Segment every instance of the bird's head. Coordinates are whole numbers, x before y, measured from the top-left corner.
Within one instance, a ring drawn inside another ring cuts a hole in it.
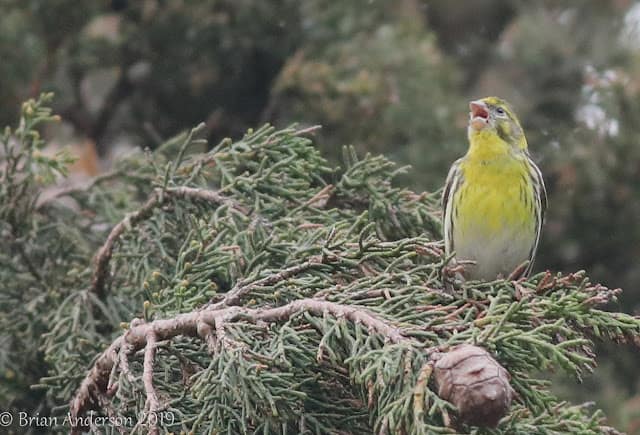
[[[468,133],[470,142],[474,142],[474,139],[481,137],[487,139],[495,137],[500,139],[515,149],[526,150],[527,144],[523,130],[516,115],[510,105],[506,101],[496,97],[488,97],[473,101],[469,105],[470,109]]]

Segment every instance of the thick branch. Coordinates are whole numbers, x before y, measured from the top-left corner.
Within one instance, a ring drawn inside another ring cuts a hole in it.
[[[244,214],[248,214],[248,210],[242,206],[215,191],[183,186],[179,187],[163,189],[156,189],[138,211],[130,213],[112,229],[106,241],[98,251],[94,258],[94,270],[91,291],[92,291],[102,296],[107,276],[107,267],[112,256],[114,245],[125,232],[128,229],[149,218],[152,214],[154,209],[162,205],[169,198],[185,198],[195,200],[202,200],[220,205],[225,204],[231,206]]]
[[[106,391],[109,376],[115,364],[121,363],[119,353],[125,351],[132,353],[145,348],[143,380],[150,412],[159,408],[159,403],[152,384],[153,364],[156,340],[168,340],[180,335],[199,337],[204,341],[210,341],[212,330],[224,323],[237,321],[264,322],[272,323],[285,321],[305,311],[317,316],[322,316],[327,313],[335,317],[342,317],[354,323],[365,325],[370,332],[382,335],[388,342],[397,343],[411,339],[404,336],[402,330],[363,307],[346,305],[315,299],[300,299],[280,307],[254,309],[236,306],[196,311],[182,314],[170,319],[163,319],[136,325],[115,340],[97,359],[94,365],[88,373],[71,401],[70,410],[72,416],[79,417],[89,410],[95,408],[98,403],[97,398]],[[75,427],[72,433],[78,433],[83,428]]]

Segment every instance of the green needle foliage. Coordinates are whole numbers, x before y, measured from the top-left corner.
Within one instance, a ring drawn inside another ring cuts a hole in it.
[[[133,423],[86,428],[101,433],[132,433],[397,434],[466,433],[477,434],[610,434],[602,413],[587,406],[564,403],[551,392],[544,371],[557,371],[578,381],[595,368],[594,341],[638,344],[640,319],[604,309],[620,292],[590,282],[584,271],[566,274],[539,273],[527,280],[466,283],[452,294],[444,293],[442,281],[449,259],[444,257],[440,240],[439,193],[418,194],[393,185],[393,176],[408,171],[379,156],[357,157],[351,148],[345,148],[345,169],[331,168],[308,138],[316,129],[262,127],[237,141],[226,140],[202,154],[199,127],[170,141],[155,151],[127,156],[110,172],[87,184],[61,190],[51,187],[57,173],[64,175],[69,156],[42,157],[38,125],[53,118],[43,98],[25,103],[18,129],[4,131],[0,164],[0,225],[3,247],[0,251],[0,335],[3,351],[0,358],[0,408],[38,411],[43,414],[84,416],[91,412]],[[433,357],[465,342],[485,348],[509,373],[517,397],[497,428],[476,428],[456,418],[456,407],[438,396],[431,374]]]

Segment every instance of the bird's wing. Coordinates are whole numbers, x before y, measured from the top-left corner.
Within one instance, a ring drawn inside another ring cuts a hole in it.
[[[445,244],[445,252],[449,254],[454,251],[453,246],[453,203],[452,198],[461,183],[463,177],[460,167],[462,159],[459,159],[454,162],[449,171],[445,184],[442,197],[443,223],[443,233]]]
[[[529,257],[529,263],[524,273],[524,276],[528,276],[532,269],[538,246],[541,235],[544,218],[547,207],[547,194],[543,178],[541,172],[535,163],[528,157],[527,163],[529,174],[533,183],[534,190],[537,203],[535,219],[536,219],[536,236],[535,241],[531,249]]]

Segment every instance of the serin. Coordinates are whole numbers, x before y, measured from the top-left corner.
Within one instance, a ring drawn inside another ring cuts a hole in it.
[[[510,105],[498,97],[488,97],[470,102],[470,112],[468,130],[469,149],[466,155],[455,162],[449,172],[443,194],[443,219],[445,250],[448,255],[455,253],[455,261],[465,260],[469,263],[464,266],[463,278],[475,280],[492,280],[499,277],[518,276],[528,276],[532,268],[540,237],[547,201],[545,188],[541,172],[529,156],[527,141],[519,121]]]

